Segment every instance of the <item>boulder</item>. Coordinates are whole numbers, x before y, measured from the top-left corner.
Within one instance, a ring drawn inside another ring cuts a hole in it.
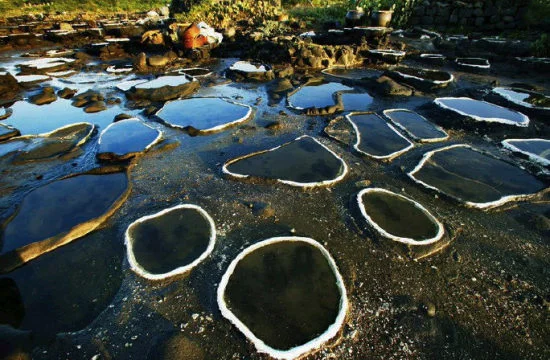
[[[30,98],[30,102],[36,105],[43,105],[51,103],[57,100],[57,96],[55,93],[55,89],[51,87],[46,87],[44,88],[43,88],[42,92],[38,94],[31,97]]]

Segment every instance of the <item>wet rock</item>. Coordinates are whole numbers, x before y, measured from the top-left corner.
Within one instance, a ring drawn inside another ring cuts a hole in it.
[[[397,67],[387,71],[386,75],[421,90],[428,90],[433,91],[433,90],[447,87],[450,83],[454,81],[454,76],[448,72],[436,70],[421,69],[405,67],[401,66],[402,67]]]
[[[141,276],[151,280],[159,280],[188,272],[209,256],[214,247],[216,239],[215,224],[208,213],[196,205],[184,204],[167,209],[155,214],[143,217],[132,223],[126,231],[126,241],[128,259],[132,269]]]
[[[116,115],[114,119],[113,118],[113,122],[117,122],[119,121],[133,118],[134,117],[128,114],[122,113],[117,115]]]
[[[189,360],[202,360],[206,358],[200,344],[199,344],[180,333],[176,333],[158,345],[154,346],[147,359],[150,360],[154,360],[160,358],[168,360],[186,359]]]
[[[272,131],[278,131],[282,130],[283,126],[283,125],[281,122],[277,121],[273,121],[265,125],[265,128]]]
[[[94,101],[86,104],[86,106],[84,110],[87,113],[94,113],[106,110],[107,108],[106,103],[103,101]]]
[[[147,71],[148,67],[147,62],[147,58],[146,54],[142,52],[136,57],[133,64],[134,68],[137,72],[142,72]]]
[[[237,179],[259,179],[269,182],[278,182],[292,186],[305,187],[330,186],[343,179],[347,173],[348,169],[344,161],[329,149],[313,138],[308,136],[302,136],[293,141],[271,149],[261,151],[230,160],[223,165],[223,173]]]
[[[66,87],[61,90],[58,91],[57,95],[62,98],[65,99],[71,99],[77,92],[77,90],[71,89]]]
[[[128,99],[133,100],[146,99],[152,101],[157,101],[161,102],[179,98],[183,98],[187,97],[200,88],[200,85],[198,81],[189,80],[187,76],[182,75],[180,76],[163,76],[149,82],[143,83],[136,85],[126,92]]]
[[[244,250],[229,266],[218,287],[218,302],[223,316],[230,320],[255,346],[258,351],[279,358],[295,358],[313,351],[336,335],[343,323],[347,309],[347,299],[346,290],[336,265],[328,252],[312,238],[282,237],[264,240]],[[254,294],[252,302],[249,294]]]
[[[413,95],[414,91],[410,87],[400,84],[396,82],[392,79],[386,76],[382,76],[375,80],[375,86],[374,90],[383,95],[388,96],[409,96]]]
[[[13,100],[17,98],[19,94],[22,89],[16,78],[9,73],[0,74],[0,100]]]
[[[0,142],[7,140],[16,136],[20,135],[20,132],[16,129],[12,127],[1,124],[0,125]]]
[[[7,272],[58,247],[66,244],[94,230],[116,211],[129,194],[128,180],[126,173],[115,173],[106,175],[86,174],[70,177],[50,183],[31,192],[25,197],[16,214],[3,228],[3,246],[0,258],[0,272]],[[72,201],[66,202],[67,194],[71,194]]]
[[[178,58],[177,54],[173,52],[169,52],[163,55],[152,56],[148,58],[147,59],[147,63],[149,66],[156,67],[163,67],[168,65]]]
[[[30,98],[30,102],[36,105],[41,105],[48,104],[57,100],[57,97],[55,93],[55,89],[51,87],[46,87],[44,88],[43,88],[42,92],[38,94],[31,97]]]
[[[352,145],[356,140],[355,130],[354,129],[350,122],[346,121],[344,117],[340,116],[330,121],[328,125],[325,127],[324,132],[330,137],[344,144],[348,145]]]

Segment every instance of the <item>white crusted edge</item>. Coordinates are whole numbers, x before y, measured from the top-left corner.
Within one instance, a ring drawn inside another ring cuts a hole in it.
[[[343,279],[334,260],[328,251],[318,242],[310,238],[302,237],[289,236],[287,237],[273,237],[255,244],[247,248],[243,251],[233,260],[224,274],[217,289],[217,299],[222,315],[237,327],[254,345],[259,353],[266,353],[270,356],[277,359],[293,359],[319,348],[326,342],[336,336],[344,323],[348,307],[348,299]],[[341,298],[339,311],[334,323],[330,325],[324,333],[306,343],[287,350],[279,350],[271,347],[255,336],[251,330],[232,313],[225,302],[224,293],[231,276],[239,262],[246,256],[259,248],[284,241],[295,242],[304,242],[319,249],[326,259],[330,266],[336,278],[336,283],[339,289]]]
[[[407,197],[382,188],[368,188],[360,191],[357,196],[358,205],[362,214],[369,224],[385,237],[395,241],[409,245],[430,245],[440,240],[443,236],[445,232],[443,224],[436,219],[430,212],[419,203]],[[386,231],[373,220],[368,214],[362,200],[364,194],[371,192],[381,192],[396,196],[413,203],[415,207],[422,211],[431,221],[437,225],[438,230],[436,235],[432,238],[421,240],[416,240],[412,238],[405,238],[394,235]]]
[[[492,91],[500,96],[513,103],[524,107],[535,109],[546,110],[550,110],[550,107],[539,107],[519,99],[509,94],[508,92],[513,91],[511,92],[520,93],[520,89],[509,88],[505,87],[497,87],[492,89]],[[529,95],[528,93],[524,93],[524,94]],[[540,94],[543,95],[544,97],[544,94]]]
[[[111,73],[125,73],[130,72],[134,69],[130,67],[131,68],[126,67],[117,69],[115,65],[111,65],[113,66],[109,66],[106,70],[106,72]]]
[[[180,73],[187,76],[195,78],[207,77],[213,74],[213,72],[206,68],[198,67],[194,67],[190,68],[187,68],[178,70],[178,73]],[[208,71],[206,74],[202,75],[191,75],[185,72],[187,71],[191,71],[192,70],[204,70]]]
[[[530,160],[541,164],[546,166],[550,165],[550,160],[549,160],[538,155],[521,149],[510,143],[511,142],[518,142],[537,141],[541,141],[546,142],[550,145],[550,140],[546,139],[536,138],[531,138],[529,139],[506,139],[501,142],[502,146],[510,151],[517,152],[528,155]]]
[[[521,127],[528,127],[530,121],[529,117],[522,113],[518,111],[513,110],[491,103],[481,100],[477,100],[467,97],[441,97],[434,100],[435,104],[440,107],[454,112],[459,114],[473,119],[477,121],[488,122],[493,122],[516,126]],[[467,113],[452,107],[446,105],[441,102],[450,99],[454,99],[469,100],[481,102],[503,109],[505,109],[511,112],[519,114],[522,118],[522,122],[517,122],[511,121],[507,119],[501,118],[485,118]]]
[[[424,53],[420,55],[421,58],[436,59],[441,59],[443,60],[447,58],[444,55],[436,53]]]
[[[291,101],[290,102],[290,97],[297,93],[299,91],[308,86],[313,86],[315,86],[311,84],[309,85],[307,83],[290,92],[287,96],[287,106],[294,109],[299,110],[303,110],[307,109],[293,105]],[[345,91],[349,91],[354,90],[354,89],[350,87],[343,84],[340,85],[347,87],[347,89],[344,89],[338,90],[332,93],[332,96],[339,92]],[[329,105],[329,106],[333,106],[338,105],[336,101],[333,105]],[[319,86],[326,85],[324,84],[320,84]],[[318,108],[316,107],[311,107],[314,108]]]
[[[125,243],[127,250],[127,257],[131,268],[134,272],[143,277],[150,280],[161,280],[180,274],[186,273],[196,266],[211,254],[214,248],[216,239],[216,234],[215,223],[209,214],[199,206],[192,204],[182,204],[165,209],[157,213],[145,216],[138,219],[129,225],[125,233]],[[169,272],[161,274],[156,274],[150,273],[141,266],[137,261],[133,252],[133,240],[130,235],[130,230],[141,223],[153,218],[159,217],[172,211],[177,210],[182,208],[193,209],[199,212],[209,223],[211,233],[208,247],[199,257],[189,264],[175,269]]]
[[[448,133],[440,127],[434,124],[427,119],[423,116],[411,110],[402,108],[398,108],[394,109],[388,109],[383,111],[383,114],[396,126],[401,129],[410,137],[415,140],[420,142],[427,143],[438,142],[447,140],[449,137]],[[393,112],[408,112],[413,113],[424,119],[424,120],[430,124],[439,131],[445,134],[445,136],[437,138],[420,138],[411,133],[405,126],[401,124],[394,120],[389,114]]]
[[[389,55],[391,56],[402,57],[406,55],[406,52],[402,51],[395,50],[389,49],[372,49],[367,51],[372,54]]]
[[[91,126],[90,130],[86,136],[81,139],[75,146],[80,146],[87,142],[93,133],[96,127],[94,124],[86,122],[78,122],[76,123],[68,124],[55,129],[51,131],[45,133],[35,134],[23,135],[19,136],[9,139],[9,140],[32,139],[43,138],[47,137],[56,132],[64,129],[78,125],[89,125]],[[12,127],[10,126],[6,124],[6,126]]]
[[[425,153],[417,166],[412,171],[407,174],[411,179],[429,189],[431,189],[441,194],[444,194],[463,203],[468,207],[482,209],[488,209],[497,207],[511,201],[522,200],[526,200],[536,195],[538,193],[519,195],[508,195],[494,201],[485,203],[480,203],[465,201],[460,198],[453,196],[442,191],[436,187],[428,184],[418,179],[414,176],[435,153],[448,150],[453,148],[460,147],[468,148],[474,151],[485,154],[469,145],[463,144],[457,144],[441,148]]]
[[[414,143],[404,136],[383,118],[378,115],[378,114],[370,112],[351,112],[345,116],[348,121],[352,126],[356,134],[356,141],[354,145],[353,144],[354,149],[360,153],[375,159],[382,160],[386,160],[390,161],[414,147]],[[352,120],[352,116],[361,115],[368,115],[372,114],[377,116],[394,132],[400,137],[406,140],[410,144],[402,149],[387,155],[382,156],[370,154],[359,149],[361,141],[361,135],[357,126]]]
[[[445,72],[446,73],[450,75],[450,78],[447,80],[432,80],[415,76],[414,75],[410,75],[403,73],[398,70],[393,70],[401,76],[405,78],[410,78],[429,83],[441,85],[444,84],[448,84],[454,81],[454,75],[450,73]],[[444,72],[444,71],[433,70],[427,69],[420,69],[420,70],[428,72]]]
[[[169,122],[163,119],[160,115],[166,105],[172,102],[192,100],[193,99],[218,99],[225,102],[239,106],[249,108],[245,116],[231,122],[215,126],[211,128],[205,129],[196,129],[201,133],[209,133],[223,130],[224,129],[246,121],[251,117],[253,109],[251,106],[242,103],[236,102],[226,98],[218,97],[195,97],[193,98],[179,99],[171,101],[166,102],[161,109],[156,112],[155,115],[160,118],[163,122],[171,127],[186,130],[187,126],[176,125]]]
[[[101,140],[104,134],[105,133],[112,127],[117,125],[118,124],[126,122],[138,122],[147,127],[157,132],[158,134],[156,138],[149,144],[145,147],[143,151],[147,151],[148,150],[153,146],[162,140],[163,136],[163,132],[149,125],[140,119],[135,117],[131,118],[130,118],[111,123],[101,132],[99,138],[98,142],[99,146],[101,144]]]
[[[330,153],[337,159],[339,160],[343,167],[342,173],[334,179],[317,182],[304,183],[281,179],[273,179],[278,182],[289,185],[298,187],[309,188],[332,185],[342,180],[348,174],[348,167],[345,161],[333,151],[315,138],[308,135],[303,135],[289,142],[280,145],[273,148],[252,153],[239,157],[230,160],[225,163],[222,168],[222,173],[241,179],[250,177],[250,175],[235,173],[233,173],[226,168],[232,164],[250,157],[273,151],[290,144],[293,142],[298,141],[304,138],[310,138]]]
[[[480,58],[456,58],[455,61],[457,65],[468,67],[478,68],[485,69],[489,69],[491,66],[488,59]],[[482,65],[470,64],[460,61],[465,59],[471,59],[480,60],[484,60],[488,63],[486,65]]]

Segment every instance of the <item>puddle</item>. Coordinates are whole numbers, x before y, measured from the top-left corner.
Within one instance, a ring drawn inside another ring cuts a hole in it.
[[[353,147],[360,153],[379,160],[390,160],[402,154],[411,149],[414,145],[381,117],[374,113],[353,113],[346,116],[347,120],[352,124],[356,133],[356,141]]]
[[[26,136],[18,137],[5,143],[0,144],[0,158],[9,154],[13,155],[12,162],[39,161],[63,155],[74,149],[75,147],[83,145],[92,135],[94,128],[93,124],[83,123],[78,123],[58,129],[50,133],[39,136]]]
[[[406,55],[406,52],[389,49],[372,49],[367,51],[375,57],[381,59],[390,63],[397,63],[403,59]]]
[[[48,80],[50,80],[50,77],[46,75],[14,75],[14,77],[17,81],[18,83],[23,84],[30,84],[42,82]]]
[[[384,72],[376,69],[362,68],[341,68],[336,67],[323,70],[322,73],[326,75],[333,76],[337,78],[352,80],[359,80],[367,78],[376,78],[383,74]]]
[[[0,270],[14,266],[13,261],[7,252],[18,248],[16,256],[16,266],[39,256],[45,252],[50,251],[88,233],[96,228],[117,209],[129,191],[127,175],[123,172],[105,175],[99,175],[85,174],[67,178],[45,185],[31,192],[26,196],[13,217],[9,220],[2,233],[2,253],[8,257],[0,256]]]
[[[335,93],[339,91],[349,91],[354,89],[338,83],[330,82],[332,83],[314,84],[309,84],[301,87],[296,91],[288,95],[288,105],[292,108],[302,110],[312,108],[323,108],[337,105],[336,104]]]
[[[141,84],[148,82],[148,80],[146,79],[137,79],[135,80],[130,80],[122,82],[119,82],[116,86],[119,90],[124,91],[124,92],[129,90],[133,87],[138,85]]]
[[[448,138],[448,134],[442,129],[432,123],[422,116],[412,111],[405,109],[390,109],[383,112],[386,117],[390,119],[391,122],[404,131],[408,136],[416,141],[423,142],[432,142],[443,141]]]
[[[392,240],[409,245],[428,245],[436,242],[441,239],[444,234],[444,227],[432,214],[421,205],[413,200],[399,194],[380,188],[369,188],[363,190],[357,195],[357,199],[362,215],[371,226],[379,233],[383,236]]]
[[[113,123],[103,130],[100,136],[97,157],[101,159],[125,159],[133,157],[139,153],[146,151],[155,144],[162,138],[162,133],[137,119],[128,119]]]
[[[174,127],[184,129],[192,128],[200,132],[207,133],[223,130],[223,129],[243,122],[249,119],[252,113],[252,109],[250,106],[234,102],[219,98],[189,98],[191,99],[177,100],[168,102],[156,115],[167,124]]]
[[[37,135],[47,133],[67,125],[84,122],[91,123],[101,128],[105,128],[108,124],[112,123],[115,116],[123,112],[129,113],[118,106],[112,106],[103,111],[95,113],[85,113],[82,109],[72,106],[70,100],[59,99],[54,102],[46,105],[39,106],[23,101],[16,102],[12,107],[13,111],[13,115],[9,118],[3,121],[3,123],[19,129],[22,135]],[[55,114],[55,116],[44,116],[44,114]],[[135,113],[135,111],[131,111],[130,113]]]
[[[444,109],[450,110],[461,115],[466,116],[475,120],[478,121],[493,123],[498,123],[523,127],[527,127],[529,124],[529,118],[525,115],[519,112],[512,110],[490,103],[465,97],[455,98],[449,97],[435,99],[434,103]]]
[[[135,89],[148,89],[146,90],[154,89],[158,89],[166,86],[175,87],[188,83],[191,81],[187,76],[183,75],[179,75],[175,76],[162,76],[150,81],[143,83],[135,85]]]
[[[347,166],[344,161],[328,148],[315,139],[309,136],[302,136],[293,141],[268,150],[261,151],[230,160],[223,165],[223,172],[235,178],[260,178],[277,181],[289,185],[301,187],[329,186],[343,179],[348,171]]]
[[[369,109],[374,101],[373,97],[366,93],[354,93],[345,92],[337,94],[341,98],[345,111],[365,111]]]
[[[502,141],[502,145],[506,148],[512,151],[524,154],[528,156],[530,160],[541,164],[546,166],[550,165],[550,140],[542,139],[507,139]]]
[[[334,261],[326,249],[313,239],[297,237],[281,237],[265,240],[247,248],[234,259],[221,280],[218,290],[218,302],[223,316],[230,320],[255,346],[258,351],[280,359],[292,359],[308,353],[321,346],[336,335],[344,322],[348,306],[346,291],[342,278]]]
[[[84,328],[108,307],[120,288],[123,278],[121,267],[123,253],[121,243],[114,240],[109,236],[96,235],[89,236],[48,253],[12,272],[6,277],[0,279],[0,284],[7,281],[11,282],[12,294],[18,293],[19,298],[14,301],[14,296],[8,308],[13,317],[17,315],[18,329],[33,331],[33,336],[53,338],[55,334],[62,332],[78,331]],[[5,286],[0,285],[0,292],[4,297],[8,292]],[[0,318],[0,323],[7,323],[6,318]]]
[[[19,135],[19,131],[16,129],[12,127],[1,124],[0,125],[0,142],[7,140],[11,138]]]
[[[527,108],[537,109],[544,110],[550,110],[550,97],[548,97],[543,94],[522,89],[510,88],[497,87],[491,91],[501,96],[507,100],[513,103],[521,106]]]
[[[213,73],[212,71],[206,68],[186,68],[188,69],[183,69],[179,70],[179,74],[180,73],[187,76],[196,78],[205,77],[212,75]]]
[[[167,209],[155,214],[143,217],[132,223],[126,231],[126,242],[128,259],[132,269],[141,276],[151,280],[159,280],[187,272],[204,260],[213,250],[216,239],[216,231],[214,222],[207,212],[195,205],[184,204]]]
[[[265,65],[261,64],[249,63],[251,62],[245,61],[237,61],[229,67],[229,69],[235,71],[239,71],[247,73],[263,73],[269,70]]]
[[[475,69],[489,69],[491,66],[489,60],[481,58],[456,58],[455,62],[458,66]]]
[[[463,202],[466,206],[480,208],[488,208],[495,207],[510,201],[528,198],[546,188],[545,184],[524,170],[504,161],[482,153],[466,145],[454,145],[426,153],[415,169],[408,174],[415,181],[426,187],[447,195],[459,201]]]
[[[60,79],[60,82],[67,84],[82,85],[101,83],[113,83],[123,78],[119,75],[115,75],[107,73],[99,72],[94,73],[78,73],[72,76],[66,78]]]
[[[35,59],[21,63],[20,62],[20,66],[22,70],[31,71],[50,70],[67,66],[75,61],[74,59],[57,57],[51,57],[49,58],[45,58]]]
[[[454,76],[448,72],[435,70],[411,68],[407,67],[398,67],[391,70],[390,74],[402,81],[416,87],[423,88],[440,88],[448,86],[452,82],[454,81]]]

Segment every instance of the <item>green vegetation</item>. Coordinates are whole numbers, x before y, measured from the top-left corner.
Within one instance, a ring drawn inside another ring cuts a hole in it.
[[[104,13],[111,13],[135,11],[145,11],[164,6],[168,4],[171,0],[0,0],[0,11],[3,17],[20,15],[34,13],[46,13],[65,12],[74,14],[95,13],[103,14]]]
[[[348,1],[313,1],[318,4],[314,6],[299,6],[289,9],[289,15],[293,18],[306,22],[310,26],[321,25],[330,21],[338,21],[343,22],[348,8]]]
[[[550,38],[547,33],[540,35],[540,38],[533,42],[531,46],[534,55],[540,57],[550,57]]]

